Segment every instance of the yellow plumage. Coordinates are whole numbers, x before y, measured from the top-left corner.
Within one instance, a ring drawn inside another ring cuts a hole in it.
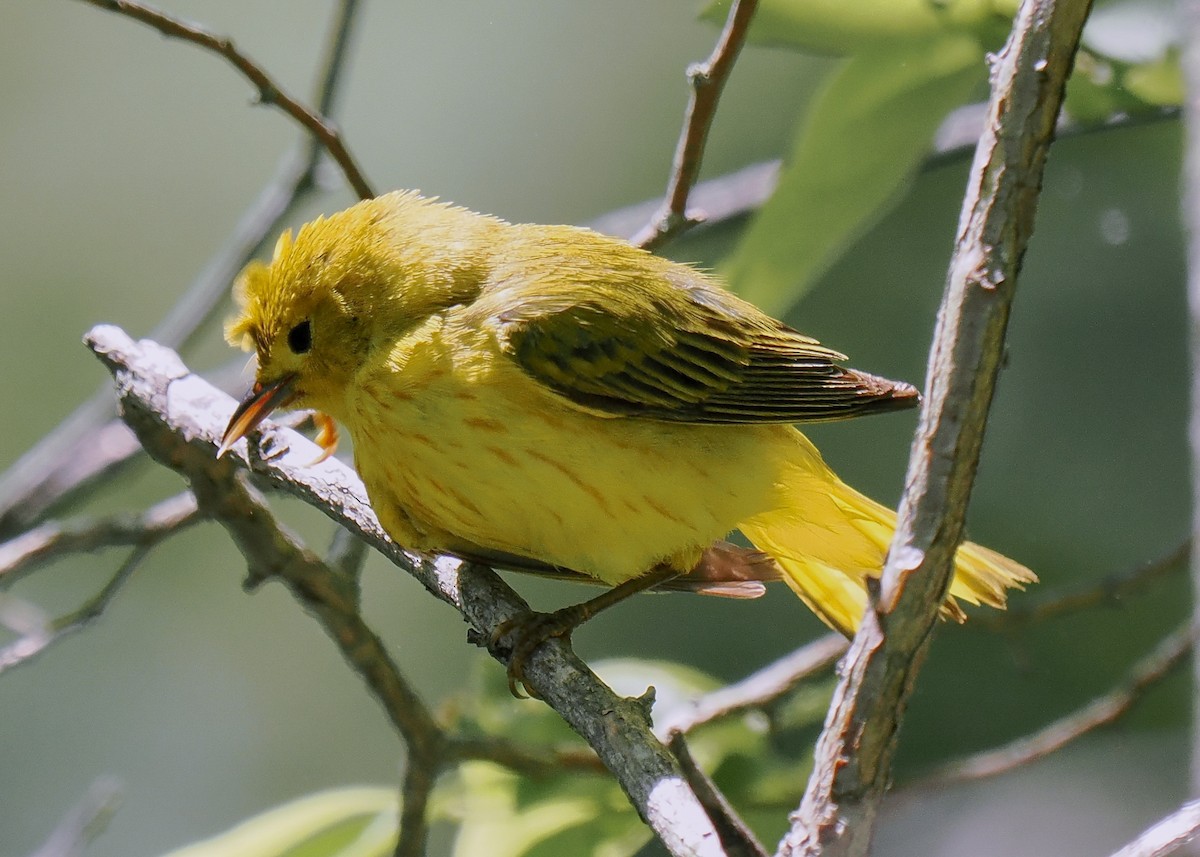
[[[559,226],[513,225],[406,192],[367,201],[281,238],[271,264],[251,264],[236,287],[240,313],[226,329],[230,341],[258,351],[258,385],[226,437],[231,444],[273,407],[291,403],[324,411],[345,425],[353,438],[356,462],[384,528],[402,545],[552,573],[574,572],[616,585],[666,565],[687,576],[715,542],[737,528],[777,563],[789,585],[829,624],[845,632],[856,628],[866,601],[865,577],[879,574],[894,525],[894,514],[840,482],[792,422],[847,417],[914,404],[912,388],[838,366],[843,357],[760,312],[697,271],[586,230]],[[1036,580],[1028,568],[969,542],[961,547],[944,615],[962,618],[955,599],[1003,607],[1006,589]],[[728,579],[772,576],[775,564],[748,562]],[[697,587],[722,582],[722,571],[709,571]]]

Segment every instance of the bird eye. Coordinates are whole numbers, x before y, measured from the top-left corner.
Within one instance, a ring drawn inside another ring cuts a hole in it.
[[[311,321],[306,319],[293,327],[289,332],[287,336],[287,343],[292,352],[296,354],[302,354],[306,353],[311,349],[312,343]]]

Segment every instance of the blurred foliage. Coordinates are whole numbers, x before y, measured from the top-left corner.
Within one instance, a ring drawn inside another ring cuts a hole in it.
[[[824,0],[764,0],[749,34],[756,42],[819,54],[845,57],[799,121],[796,137],[775,193],[752,220],[746,234],[722,270],[740,293],[776,314],[795,304],[826,269],[907,189],[929,153],[935,131],[953,110],[986,93],[988,53],[1001,47],[1017,3],[983,0],[931,3],[926,0],[881,0],[850,5]],[[1067,101],[1068,116],[1083,123],[1104,122],[1120,115],[1142,115],[1181,103],[1182,89],[1176,30],[1161,25],[1174,6],[1135,0],[1102,9],[1088,31]],[[701,16],[715,24],[724,21],[730,0],[715,0]],[[1131,35],[1113,32],[1120,25],[1132,25]],[[1121,50],[1132,39],[1139,43],[1136,51]],[[1120,52],[1137,58],[1119,60]]]
[[[1097,578],[1159,553],[1186,529],[1184,313],[1176,195],[1178,125],[1150,123],[1181,102],[1178,31],[1166,0],[1101,3],[1089,25],[1066,108],[1079,135],[1056,145],[1010,337],[1011,352],[972,509],[973,535],[1036,567],[1047,589]],[[213,527],[167,546],[82,648],[64,645],[31,669],[3,677],[0,827],[14,837],[4,852],[27,853],[78,785],[99,770],[117,770],[133,784],[129,801],[95,854],[160,853],[290,794],[314,792],[171,856],[387,854],[396,811],[394,789],[317,790],[339,779],[394,780],[393,737],[362,689],[285,595],[271,588],[250,601],[235,591],[239,558]],[[706,173],[781,154],[786,161],[776,195],[749,221],[700,230],[667,252],[720,268],[744,294],[879,372],[918,379],[951,241],[968,152],[929,161],[934,135],[947,113],[984,95],[986,53],[1002,45],[1014,0],[762,1],[746,52],[719,111]],[[0,133],[0,157],[24,167],[0,172],[5,218],[7,365],[40,367],[11,377],[4,435],[9,461],[101,377],[73,347],[81,330],[104,317],[146,327],[178,294],[294,133],[248,117],[217,61],[138,31],[133,24],[65,3],[25,5],[11,40],[0,104],[20,119]],[[618,11],[452,10],[370,8],[342,124],[379,186],[412,186],[515,219],[580,220],[660,190],[678,122],[683,64],[709,50],[714,30],[688,26],[685,6],[648,12],[632,1]],[[973,627],[945,628],[914,698],[902,746],[901,775],[1034,729],[1101,691],[1187,611],[1183,577],[1132,602],[1000,636]],[[1002,801],[930,796],[894,810],[880,854],[1091,853],[1154,814],[1160,796],[1182,790],[1183,753],[1139,749],[1147,772],[1139,788],[1127,761],[1111,795],[1092,766],[1070,777],[1036,770]],[[642,598],[576,635],[581,652],[640,656],[596,665],[617,689],[634,695],[653,683],[660,712],[789,650],[819,628],[786,591],[750,605],[684,597]],[[434,799],[435,816],[455,826],[435,847],[456,854],[633,854],[648,836],[616,785],[601,776],[520,777],[487,762],[471,762],[445,778]],[[367,572],[367,620],[395,634],[400,663],[463,731],[553,748],[579,742],[547,707],[508,698],[502,669],[480,661],[464,690],[462,628],[428,609],[425,593],[378,562]],[[769,716],[744,715],[698,730],[692,752],[767,843],[777,837],[804,783],[830,685],[823,679],[796,692]],[[213,20],[302,92],[324,5],[241,19],[242,7],[178,3],[178,11]],[[814,429],[811,433],[847,480],[888,501],[896,495],[911,425],[902,419]],[[22,591],[52,609],[95,578],[97,561],[75,557]],[[1183,731],[1187,690],[1178,680],[1139,709],[1127,728]],[[84,64],[53,68],[35,97],[15,88],[16,68],[38,70],[47,45]],[[135,506],[178,486],[149,468],[124,485],[115,502]],[[1094,818],[1037,815],[1065,794],[1094,799]],[[305,533],[322,533],[319,515],[282,503],[285,517]],[[574,588],[537,581],[518,584],[536,596],[578,601]],[[200,361],[225,358],[216,329]],[[703,21],[723,22],[728,1],[704,9]],[[320,203],[331,210],[348,201],[342,190]]]
[[[633,855],[647,843],[651,835],[612,778],[566,770],[537,777],[522,776],[490,761],[466,762],[441,782],[432,802],[432,818],[456,823],[453,854],[459,857],[487,854],[493,857],[551,857],[567,854]],[[170,853],[167,857],[368,857],[389,854],[395,843],[398,794],[395,790],[362,788],[318,793],[265,812],[214,838]],[[774,749],[764,718],[750,712],[702,726],[688,737],[691,754],[765,841],[778,838],[785,828],[787,811],[795,805],[812,759],[809,752],[801,760],[785,758]],[[477,668],[469,685],[447,703],[455,727],[465,736],[499,738],[550,751],[588,749],[553,710],[538,702],[512,698],[503,671]],[[633,659],[595,662],[592,667],[616,692],[635,697],[654,687],[654,717],[669,719],[699,696],[722,686],[716,679],[677,663]],[[832,687],[826,683],[815,691],[789,695],[783,729],[813,728],[822,721]]]

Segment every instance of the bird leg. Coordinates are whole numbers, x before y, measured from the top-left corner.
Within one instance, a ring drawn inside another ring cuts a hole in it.
[[[501,623],[491,634],[489,648],[495,649],[503,637],[510,636],[508,672],[509,691],[517,698],[527,697],[538,699],[542,698],[529,684],[525,677],[525,662],[542,643],[556,637],[569,639],[571,634],[576,628],[602,611],[635,594],[655,587],[679,575],[677,570],[665,565],[661,565],[638,577],[625,581],[586,601],[548,613],[528,611]]]

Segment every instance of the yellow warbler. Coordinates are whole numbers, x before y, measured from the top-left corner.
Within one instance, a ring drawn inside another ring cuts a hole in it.
[[[846,357],[793,330],[730,293],[709,275],[583,228],[510,224],[405,191],[361,203],[280,237],[271,264],[251,263],[234,287],[240,313],[227,324],[228,340],[258,354],[257,384],[231,421],[222,449],[231,446],[274,408],[290,404],[324,411],[349,428],[356,462],[380,521],[397,543],[418,550],[446,552],[507,567],[590,578],[630,588],[663,583],[726,595],[759,595],[762,581],[780,576],[828,625],[851,634],[867,602],[865,579],[879,574],[894,528],[894,513],[845,485],[792,423],[847,418],[916,404],[914,388],[836,365]],[[943,615],[964,619],[956,599],[1003,608],[1007,589],[1037,580],[1029,569],[977,544],[961,545]],[[762,552],[741,551],[717,541],[737,528]]]

